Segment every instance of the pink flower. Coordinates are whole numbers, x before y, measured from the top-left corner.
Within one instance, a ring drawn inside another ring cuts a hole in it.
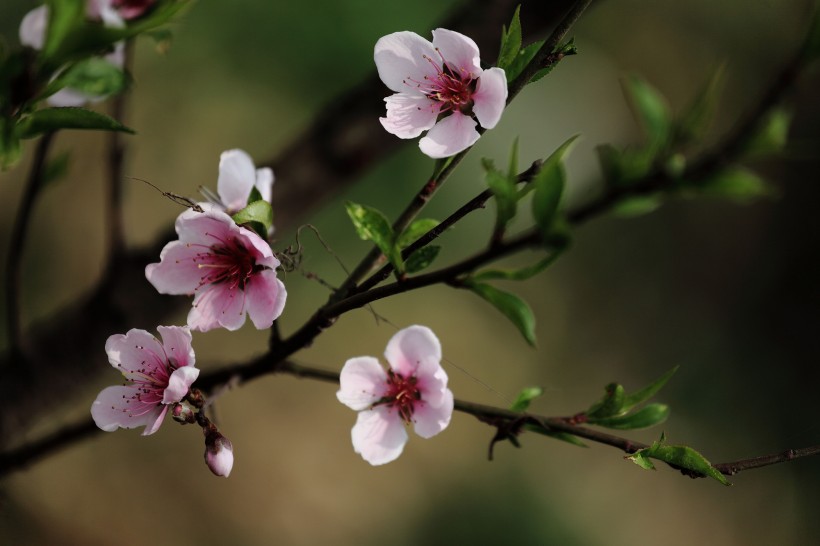
[[[277,278],[276,269],[280,264],[268,244],[254,232],[236,225],[229,215],[219,210],[208,210],[202,213],[190,209],[179,216],[175,225],[179,240],[168,243],[162,251],[159,262],[146,266],[146,278],[162,294],[195,295],[192,308],[188,316],[188,327],[205,332],[219,326],[234,331],[243,325],[247,314],[258,329],[266,329],[281,315],[287,296],[284,284]]]
[[[120,27],[124,25],[124,20],[134,19],[141,16],[156,4],[156,0],[88,0],[86,12],[91,19],[97,19],[101,20],[108,26]]]
[[[500,68],[481,69],[478,47],[472,39],[457,32],[444,29],[435,29],[431,43],[415,33],[406,31],[390,34],[379,39],[375,47],[374,58],[380,78],[395,94],[386,98],[387,116],[379,119],[387,131],[403,139],[415,138],[427,129],[427,135],[418,142],[422,152],[435,159],[452,156],[472,146],[479,138],[475,119],[486,129],[491,129],[498,123],[506,103],[507,85],[505,71]]]
[[[212,203],[200,203],[205,209],[214,208],[233,214],[246,207],[251,193],[254,188],[258,191],[264,200],[270,203],[274,178],[273,171],[269,168],[256,169],[252,159],[245,151],[238,149],[234,149],[223,152],[220,157],[217,187],[218,197],[211,199]]]
[[[43,5],[30,11],[24,16],[19,29],[19,37],[22,44],[39,51],[43,47],[49,18],[49,9],[47,5]],[[82,106],[88,103],[95,103],[104,100],[106,96],[93,95],[71,88],[63,88],[46,99],[51,106],[60,107],[67,107]],[[114,45],[114,50],[102,58],[117,68],[122,68],[124,64],[124,43],[120,42]]]
[[[98,427],[105,431],[113,431],[119,428],[132,428],[144,426],[143,436],[153,434],[160,427],[169,407],[182,400],[200,372],[195,367],[195,356],[191,344],[191,334],[187,327],[159,326],[158,330],[162,338],[162,343],[145,330],[132,329],[126,334],[113,335],[108,338],[105,349],[111,365],[120,371],[127,381],[125,385],[108,387],[102,390],[91,407],[91,414]]]
[[[390,367],[386,372],[376,358],[367,356],[348,359],[341,372],[338,400],[352,409],[360,412],[351,433],[354,450],[372,465],[380,465],[395,460],[402,452],[408,437],[404,424],[413,423],[416,434],[424,438],[430,438],[445,429],[449,424],[454,406],[453,394],[447,387],[448,376],[440,365],[441,349],[439,341],[429,328],[422,326],[411,326],[396,333],[389,342],[385,352]]]
[[[218,476],[228,477],[232,469],[234,460],[232,444],[229,440],[220,433],[214,427],[212,430],[204,428],[206,436],[206,449],[204,455],[206,464],[213,473]]]

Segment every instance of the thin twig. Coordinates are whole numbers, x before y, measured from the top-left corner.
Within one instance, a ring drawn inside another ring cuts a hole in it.
[[[22,291],[22,284],[21,280],[23,256],[33,209],[40,191],[43,186],[43,178],[48,154],[54,138],[54,132],[48,132],[42,136],[37,146],[34,159],[12,230],[7,258],[5,288],[7,312],[6,316],[8,337],[9,351],[12,358],[20,358],[23,353],[21,319],[20,298]]]

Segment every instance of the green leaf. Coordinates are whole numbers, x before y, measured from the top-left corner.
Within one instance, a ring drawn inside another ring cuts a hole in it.
[[[346,202],[346,209],[360,238],[372,241],[390,261],[398,272],[402,272],[404,268],[400,250],[394,243],[395,238],[392,227],[387,219],[381,212],[374,208],[350,202]]]
[[[502,29],[502,37],[497,64],[498,67],[505,69],[514,61],[520,49],[522,41],[522,34],[519,16],[520,6],[517,6],[510,23],[509,30],[504,27]]]
[[[723,474],[712,466],[710,462],[702,455],[691,447],[679,445],[666,445],[664,434],[660,440],[653,443],[650,447],[639,450],[627,458],[646,469],[654,469],[654,465],[647,458],[651,458],[662,461],[679,468],[694,472],[701,475],[711,477],[725,485],[731,485]]]
[[[85,0],[47,0],[49,17],[45,39],[40,55],[44,58],[50,58],[66,41],[69,36],[83,25],[85,12]]]
[[[70,152],[65,151],[46,162],[40,182],[41,187],[51,184],[62,178],[67,174],[70,162]]]
[[[776,195],[776,190],[754,172],[739,166],[733,166],[724,169],[713,174],[707,178],[697,183],[697,195],[702,195],[725,198],[729,198],[738,202],[745,203],[760,198]]]
[[[648,405],[633,413],[611,417],[593,418],[588,419],[588,423],[591,424],[613,429],[624,430],[646,428],[662,423],[668,418],[670,411],[669,406],[658,403],[648,404]]]
[[[78,107],[60,107],[58,108],[45,108],[34,112],[20,121],[17,129],[21,138],[31,138],[44,133],[61,129],[72,129],[118,131],[134,134],[133,130],[104,114]]]
[[[791,113],[782,108],[775,108],[766,115],[761,121],[757,129],[749,139],[744,147],[744,154],[747,156],[759,156],[768,155],[782,151],[787,143],[788,137],[788,133],[792,117]]]
[[[652,147],[656,149],[663,146],[667,142],[672,125],[669,107],[664,97],[646,81],[636,75],[629,75],[622,80],[624,91],[635,114],[644,129]]]
[[[541,397],[543,394],[543,388],[536,386],[532,387],[527,387],[521,390],[510,407],[510,410],[516,412],[522,412],[527,410],[532,400]]]
[[[540,434],[584,448],[589,447],[577,437],[568,433],[557,431],[550,431],[538,426],[530,424],[526,424],[521,428],[524,430]]]
[[[518,77],[532,60],[544,43],[544,41],[540,40],[521,48],[513,60],[505,69],[507,81],[509,83],[513,82]]]
[[[502,229],[515,217],[517,209],[518,193],[516,187],[516,179],[511,179],[497,170],[492,170],[487,172],[485,179],[488,186],[494,195],[497,208],[496,223],[496,230]]]
[[[633,181],[641,179],[651,168],[656,155],[652,149],[634,150],[630,149],[620,150],[608,144],[597,146],[596,149],[603,174],[607,183],[613,186],[626,186]]]
[[[263,200],[258,200],[248,204],[247,206],[236,213],[232,216],[233,220],[239,225],[250,224],[259,234],[263,239],[267,239],[267,236],[273,224],[273,212],[270,204]]]
[[[439,221],[432,219],[417,219],[411,223],[408,227],[398,238],[396,245],[401,249],[408,247],[418,239],[439,225]]]
[[[513,142],[508,165],[508,170],[507,177],[514,183],[518,182],[517,181],[519,158],[519,139],[517,135]]]
[[[14,120],[0,115],[0,170],[7,170],[16,164],[20,159],[22,155],[22,148],[19,137],[14,126]]]
[[[608,417],[618,415],[624,413],[623,406],[624,406],[625,394],[623,386],[616,383],[611,383],[605,387],[605,395],[599,401],[594,404],[585,412],[589,419],[594,419]]]
[[[431,265],[438,255],[441,247],[436,245],[430,245],[418,249],[408,256],[405,262],[405,268],[408,273],[415,273],[424,269]]]
[[[262,195],[259,190],[255,187],[253,187],[249,195],[248,200],[248,204],[255,203],[253,202],[260,201],[264,201],[264,199]]]
[[[473,282],[485,282],[491,280],[506,280],[519,281],[526,280],[541,272],[554,262],[560,256],[561,252],[555,251],[533,265],[514,270],[500,270],[494,269],[481,271],[475,274],[470,277]]]
[[[470,282],[469,279],[465,282],[465,286],[494,306],[498,310],[508,318],[519,330],[527,342],[533,347],[536,345],[535,326],[535,318],[529,305],[516,295],[501,290],[487,284]]]
[[[676,140],[681,144],[696,142],[704,137],[714,119],[719,97],[723,88],[725,69],[725,65],[720,65],[714,72],[698,94],[681,116],[677,123]]]
[[[644,215],[653,212],[661,206],[662,200],[660,196],[656,195],[648,195],[646,196],[639,196],[623,199],[611,208],[612,212],[617,216],[629,218]]]
[[[623,403],[623,410],[626,411],[639,404],[649,399],[662,389],[669,380],[678,370],[680,366],[675,366],[653,382],[645,387],[633,393],[626,396]]]
[[[565,170],[563,164],[564,157],[571,150],[579,135],[574,135],[557,148],[545,161],[529,186],[533,188],[535,193],[532,202],[532,211],[535,222],[540,229],[545,240],[549,239],[554,226],[557,212],[565,186]],[[529,188],[525,188],[520,195],[527,193]]]
[[[48,96],[63,88],[69,88],[96,97],[105,97],[117,94],[126,88],[129,82],[125,73],[120,69],[101,57],[92,57],[76,63],[48,85],[42,97]]]

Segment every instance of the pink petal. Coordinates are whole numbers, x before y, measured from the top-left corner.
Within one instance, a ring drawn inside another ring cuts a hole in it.
[[[481,126],[487,129],[493,128],[499,121],[505,107],[508,94],[506,76],[504,70],[496,67],[484,71],[478,80],[476,90],[473,96],[474,103],[473,110]]]
[[[125,401],[133,396],[135,392],[134,387],[116,386],[106,387],[101,391],[91,406],[91,413],[96,425],[104,431],[110,432],[120,428],[133,428],[150,425],[158,429],[157,420],[164,416],[164,406],[159,405],[144,415],[132,416]]]
[[[158,405],[156,407],[158,411],[154,411],[148,414],[149,418],[141,435],[146,436],[155,433],[160,428],[169,407],[165,405]]]
[[[459,112],[454,112],[440,121],[430,129],[425,137],[420,140],[419,145],[422,152],[432,158],[443,158],[452,156],[472,146],[478,139],[480,135],[475,129],[476,123],[472,118]]]
[[[280,261],[274,256],[269,244],[256,233],[248,229],[237,226],[235,232],[234,239],[239,240],[244,247],[251,250],[257,265],[268,267],[272,269],[279,267]]]
[[[387,106],[387,116],[379,119],[381,123],[388,132],[404,139],[417,137],[424,131],[430,129],[435,123],[442,104],[431,100],[424,96],[412,95],[405,93],[397,93],[384,99]]]
[[[460,33],[446,29],[440,28],[433,31],[433,46],[439,50],[440,55],[435,58],[443,58],[453,71],[463,76],[469,75],[469,79],[476,79],[481,72],[479,49],[475,42],[470,38]]]
[[[399,373],[406,378],[415,375],[421,363],[429,361],[435,364],[439,363],[441,359],[441,345],[434,333],[427,327],[415,325],[405,328],[396,333],[390,340],[385,351],[385,357],[393,370]]]
[[[145,273],[147,279],[156,289],[160,294],[183,295],[192,295],[200,284],[203,274],[199,266],[199,260],[195,259],[199,254],[210,251],[205,246],[177,241],[172,241],[163,248],[160,257],[160,262],[147,265]]]
[[[230,216],[221,210],[213,209],[201,213],[190,209],[188,209],[179,215],[175,223],[175,228],[180,241],[193,244],[199,244],[209,247],[218,243],[222,244],[234,236],[238,228]]]
[[[224,284],[210,285],[197,292],[192,308],[188,316],[188,325],[192,330],[206,331],[218,327],[223,327],[231,331],[241,328],[245,321],[245,300],[246,294],[238,288],[233,288]]]
[[[174,359],[177,367],[190,366],[195,366],[195,354],[191,345],[192,337],[190,330],[186,327],[170,326],[158,326],[157,329],[161,336],[163,341],[163,347],[167,356]]]
[[[170,376],[168,385],[163,393],[163,404],[169,404],[181,401],[187,394],[192,384],[198,377],[200,370],[191,366],[187,366],[176,369]]]
[[[371,410],[361,411],[351,432],[352,441],[355,452],[361,454],[364,459],[372,465],[381,465],[395,460],[402,452],[408,437],[402,420],[396,412],[392,412],[384,406],[379,406]]]
[[[146,331],[139,329],[131,329],[125,334],[116,334],[109,337],[106,342],[105,349],[111,364],[128,378],[132,373],[136,373],[147,368],[152,370],[159,366],[164,366],[164,350],[156,338]]]
[[[24,16],[19,29],[19,38],[22,45],[38,50],[42,49],[48,24],[49,14],[49,9],[47,5],[43,5],[30,11]]]
[[[429,359],[422,360],[415,373],[417,380],[417,386],[421,395],[421,399],[427,404],[434,406],[440,406],[446,397],[448,378],[447,374],[440,364],[440,360]]]
[[[408,80],[422,82],[425,76],[433,77],[437,74],[436,66],[426,59],[431,59],[440,67],[440,58],[430,42],[415,33],[407,31],[403,31],[384,36],[378,40],[374,49],[374,59],[379,76],[386,86],[395,92],[405,92],[413,94],[421,94],[415,89],[416,83]]]
[[[267,269],[257,273],[245,284],[246,304],[247,312],[257,329],[265,329],[270,328],[272,324],[281,314],[286,303],[287,293],[285,286],[276,276],[276,270]]]
[[[269,168],[265,167],[256,170],[256,181],[255,186],[261,195],[262,199],[270,203],[272,196],[272,187],[274,180],[274,176],[273,171]]]
[[[337,394],[337,400],[356,411],[365,410],[382,397],[386,388],[387,374],[376,358],[365,356],[352,358],[347,360],[340,374],[340,388]]]
[[[429,438],[444,430],[449,424],[452,416],[454,405],[453,393],[448,389],[445,389],[440,405],[435,405],[428,403],[424,403],[424,398],[421,404],[417,404],[414,408],[413,418],[414,426],[414,431],[420,436],[424,438]]]
[[[228,210],[235,211],[240,210],[246,206],[250,193],[256,182],[256,170],[252,159],[245,151],[238,149],[234,149],[223,152],[220,157],[217,187],[218,194],[222,202]]]

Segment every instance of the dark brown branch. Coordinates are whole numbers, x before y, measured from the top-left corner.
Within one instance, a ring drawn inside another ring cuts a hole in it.
[[[7,313],[6,317],[7,325],[9,352],[13,359],[21,359],[24,353],[22,336],[20,298],[22,291],[21,279],[23,258],[31,217],[37,198],[42,187],[47,158],[54,136],[54,132],[49,132],[42,136],[37,146],[34,159],[12,230],[7,258],[5,285],[5,290]]]

